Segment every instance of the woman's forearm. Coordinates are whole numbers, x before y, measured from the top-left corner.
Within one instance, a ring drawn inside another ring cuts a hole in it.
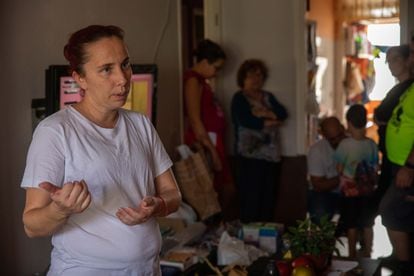
[[[46,206],[41,208],[35,208],[24,212],[23,217],[23,221],[24,227],[26,234],[30,237],[40,237],[49,236],[53,234],[58,230],[66,223],[69,216],[59,211],[55,207],[53,201]]]
[[[177,211],[180,205],[181,201],[181,195],[179,191],[174,189],[174,190],[165,191],[158,195],[157,195],[161,200],[161,209],[165,209],[160,211],[160,213],[165,216],[174,212]]]
[[[174,176],[171,169],[169,169],[155,179],[155,183],[157,192],[156,195],[161,201],[159,205],[161,209],[158,213],[158,215],[164,216],[174,212],[178,209],[181,203],[182,197]]]

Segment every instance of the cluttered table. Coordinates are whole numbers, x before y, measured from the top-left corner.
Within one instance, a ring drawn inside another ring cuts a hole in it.
[[[312,263],[307,269],[307,264],[301,264],[299,269],[295,269],[294,262],[287,260],[283,260],[283,247],[281,239],[282,227],[277,224],[263,224],[258,227],[256,223],[253,228],[249,225],[222,223],[211,225],[206,225],[202,222],[196,222],[171,235],[163,235],[163,245],[161,253],[162,276],[195,275],[259,275],[277,275],[281,276],[290,275],[312,276],[321,275],[335,276],[345,275],[349,276],[358,275],[381,275],[380,261],[368,258],[350,259],[342,257],[332,257],[329,266],[321,272],[312,268]],[[253,237],[259,241],[253,246],[250,239],[257,227],[264,236]]]
[[[344,258],[333,258],[332,262],[332,266],[322,273],[310,274],[302,274],[304,275],[315,276],[319,275],[334,276],[381,276],[381,271],[380,260],[375,259],[363,258],[352,260]],[[249,266],[245,268],[239,266],[235,266],[222,273],[221,275],[229,275],[231,269],[233,269],[233,273],[238,273],[233,275],[251,275],[255,276],[270,275],[291,276],[291,271],[285,275],[278,272],[280,274],[267,274],[266,270],[269,266],[267,265],[274,259],[271,257],[261,257],[255,261]],[[206,263],[197,263],[185,271],[180,272],[175,275],[216,275],[220,275]],[[214,263],[214,258],[213,256],[210,263]]]

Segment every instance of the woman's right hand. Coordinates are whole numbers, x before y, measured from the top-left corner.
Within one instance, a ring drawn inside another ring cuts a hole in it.
[[[202,149],[207,150],[210,156],[213,168],[213,170],[218,172],[222,170],[222,163],[216,148],[208,136],[209,135],[199,135],[198,140],[193,146],[197,149]]]
[[[65,183],[61,188],[50,183],[43,182],[38,186],[50,193],[50,197],[57,211],[67,217],[75,213],[80,213],[84,211],[90,204],[91,200],[91,195],[88,189],[86,182],[83,180],[77,181],[69,182]]]

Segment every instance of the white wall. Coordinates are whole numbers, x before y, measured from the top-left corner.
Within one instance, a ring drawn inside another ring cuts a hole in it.
[[[306,127],[304,111],[305,90],[305,63],[304,56],[305,52],[304,33],[305,29],[304,12],[304,1],[244,0],[222,0],[222,25],[221,42],[225,49],[228,56],[224,71],[220,78],[217,92],[226,110],[228,120],[230,121],[229,110],[232,96],[238,89],[236,82],[236,76],[238,68],[245,59],[252,58],[263,59],[269,68],[269,77],[264,88],[274,93],[277,99],[287,107],[290,116],[282,128],[282,144],[283,154],[287,156],[294,156],[304,153]],[[229,138],[228,144],[232,145],[233,138]],[[233,134],[229,126],[229,135]]]
[[[21,215],[24,202],[24,192],[19,186],[24,167],[27,148],[31,138],[31,98],[44,98],[44,71],[50,64],[65,64],[62,50],[69,34],[81,27],[91,24],[113,24],[121,26],[125,30],[132,63],[157,63],[159,68],[158,107],[158,120],[157,125],[161,138],[170,152],[179,142],[179,116],[180,112],[179,101],[180,90],[177,6],[177,0],[171,0],[170,16],[164,37],[161,42],[159,55],[154,62],[153,58],[156,44],[167,16],[168,0],[124,0],[120,1],[104,0],[75,0],[69,1],[47,0],[35,0],[31,1],[16,0],[12,1],[1,1],[0,7],[1,59],[1,85],[2,96],[0,112],[2,127],[0,134],[0,216],[2,224],[0,228],[0,275],[29,275],[45,268],[49,260],[49,239],[29,239],[24,236]]]

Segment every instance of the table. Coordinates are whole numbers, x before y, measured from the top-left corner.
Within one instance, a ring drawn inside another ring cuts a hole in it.
[[[356,268],[351,271],[346,273],[346,276],[381,276],[381,261],[377,259],[363,258],[352,259],[341,257],[334,257],[334,259],[345,260],[356,260],[359,264]],[[203,263],[198,263],[187,270],[183,272],[176,272],[168,275],[170,276],[175,275],[185,276],[196,275],[214,275],[213,271],[209,268],[207,264]],[[262,275],[268,263],[272,258],[268,257],[261,257],[252,264],[247,269],[249,276]],[[209,258],[213,264],[216,262],[216,257],[213,253]]]

